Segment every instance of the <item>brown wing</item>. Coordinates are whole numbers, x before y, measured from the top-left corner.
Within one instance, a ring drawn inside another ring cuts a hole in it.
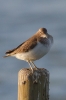
[[[3,57],[5,57],[11,56],[17,53],[20,53],[27,52],[32,49],[37,45],[37,39],[34,35],[33,37],[24,42],[18,46],[18,47],[8,51],[4,54],[7,54]]]
[[[23,43],[18,46],[18,47],[11,50],[9,50],[4,54],[7,54],[3,57],[7,57],[12,55],[14,51],[15,51],[21,46],[25,43],[23,41]]]
[[[17,47],[11,50],[8,50],[5,54],[11,53],[18,49],[19,47],[20,49],[20,45],[21,47],[24,43],[24,42]]]

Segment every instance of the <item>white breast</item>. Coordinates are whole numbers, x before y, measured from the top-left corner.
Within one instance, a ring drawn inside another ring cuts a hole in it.
[[[28,52],[24,53],[19,53],[14,55],[15,57],[21,60],[25,60],[25,61],[29,60],[33,61],[39,59],[45,55],[46,54],[47,54],[50,49],[51,45],[44,45],[39,42],[38,42],[37,46],[33,49]]]

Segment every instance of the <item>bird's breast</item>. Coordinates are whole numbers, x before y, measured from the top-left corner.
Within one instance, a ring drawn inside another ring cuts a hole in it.
[[[32,61],[39,59],[45,55],[46,54],[47,54],[50,48],[50,46],[47,46],[46,44],[46,46],[42,44],[39,42],[38,42],[36,47],[29,51],[24,53],[19,53],[15,55],[16,57],[17,58],[23,60],[27,60],[25,61],[29,60],[33,60]]]

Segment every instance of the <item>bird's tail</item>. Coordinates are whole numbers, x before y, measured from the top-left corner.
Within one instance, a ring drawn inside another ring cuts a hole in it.
[[[10,50],[6,52],[4,58],[8,57],[13,55],[13,51],[15,50]]]
[[[8,54],[4,55],[6,56],[2,56],[5,58],[11,56]]]

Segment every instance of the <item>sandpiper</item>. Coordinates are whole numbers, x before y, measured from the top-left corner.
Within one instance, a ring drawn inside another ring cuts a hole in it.
[[[33,36],[21,44],[17,47],[11,50],[10,50],[5,53],[6,55],[3,57],[7,57],[12,56],[17,58],[21,60],[23,60],[29,63],[30,68],[33,70],[32,67],[33,65],[37,70],[37,68],[34,63],[33,61],[37,60],[41,58],[45,55],[47,54],[51,47],[53,43],[53,37],[50,35],[48,33],[46,28],[40,28]]]

